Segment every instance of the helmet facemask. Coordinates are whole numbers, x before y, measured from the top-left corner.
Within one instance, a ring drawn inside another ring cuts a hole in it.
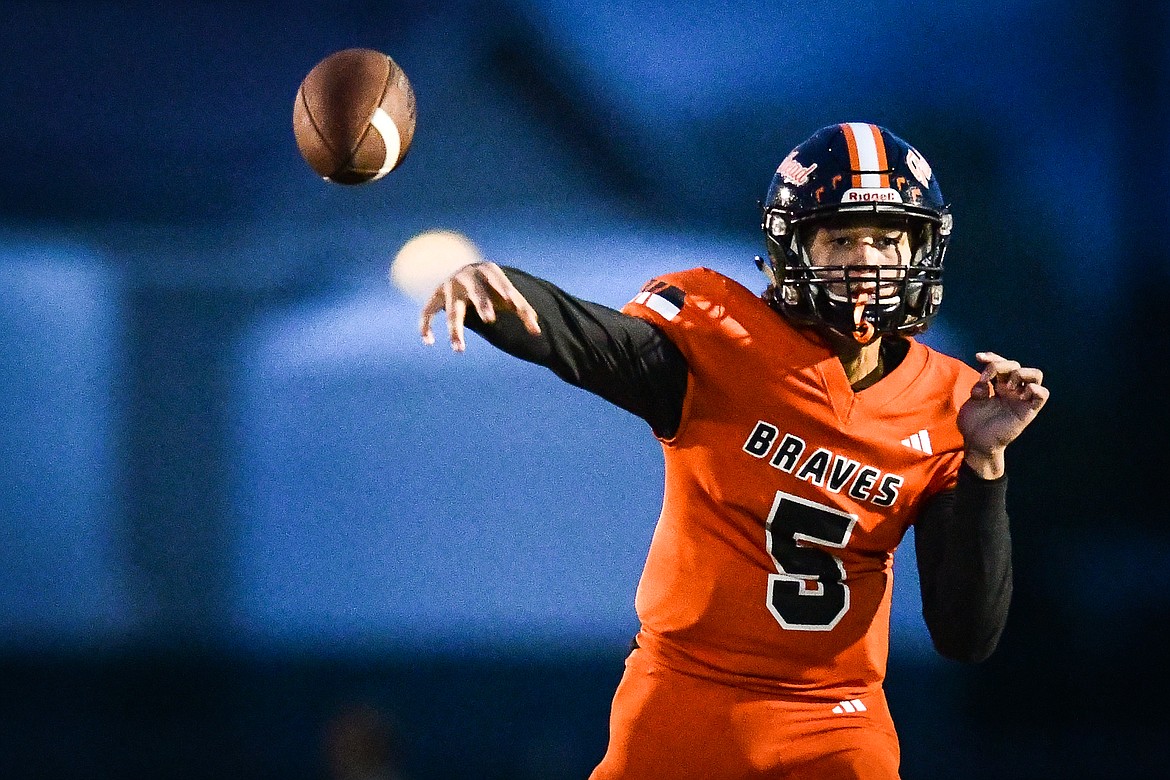
[[[765,211],[764,225],[769,258],[765,271],[772,283],[768,295],[770,302],[788,317],[803,324],[826,326],[865,344],[880,334],[911,335],[925,330],[942,300],[942,262],[946,244],[944,225],[950,217],[936,221],[899,212],[868,212],[827,215],[790,224],[777,209]],[[910,233],[910,254],[899,265],[813,265],[808,246],[816,229],[836,221],[840,216],[855,222],[866,217],[891,218],[894,225]]]

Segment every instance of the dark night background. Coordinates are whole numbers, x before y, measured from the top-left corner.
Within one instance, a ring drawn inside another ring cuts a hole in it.
[[[1054,396],[1041,417],[1009,451],[1017,597],[1000,650],[985,664],[967,668],[934,657],[920,622],[912,557],[900,556],[888,693],[902,733],[904,778],[1135,778],[1164,776],[1170,753],[1165,631],[1170,621],[1170,542],[1165,506],[1168,250],[1170,16],[1164,3],[1093,0],[688,3],[527,0],[371,2],[5,2],[0,5],[0,588],[0,778],[352,778],[366,753],[407,778],[583,778],[605,750],[608,706],[635,623],[633,591],[661,498],[661,457],[644,424],[474,341],[464,357],[417,344],[416,304],[386,282],[387,266],[405,239],[433,227],[463,231],[492,259],[533,270],[590,299],[620,307],[653,273],[705,264],[759,287],[751,257],[761,249],[756,207],[778,162],[817,127],[843,120],[873,121],[894,129],[927,155],[957,216],[942,319],[926,340],[967,359],[987,348],[1043,368]],[[301,77],[325,54],[354,45],[385,50],[409,73],[419,101],[419,127],[405,163],[379,183],[350,189],[319,181],[299,157],[291,135],[291,103]]]

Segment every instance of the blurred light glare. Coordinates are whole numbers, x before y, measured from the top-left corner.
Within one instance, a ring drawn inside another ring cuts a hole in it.
[[[120,361],[118,282],[94,254],[80,247],[0,239],[0,382],[5,390],[0,396],[0,500],[0,569],[5,575],[5,587],[0,590],[0,645],[95,644],[121,634],[132,617],[122,578],[122,553],[117,532],[114,501],[116,424],[114,378]]]

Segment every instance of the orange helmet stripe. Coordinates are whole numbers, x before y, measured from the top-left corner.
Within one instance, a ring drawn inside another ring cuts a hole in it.
[[[843,123],[841,126],[847,145],[852,171],[862,171],[866,173],[855,173],[852,178],[852,187],[885,188],[890,187],[889,167],[885,144],[880,131],[876,125],[862,123]]]

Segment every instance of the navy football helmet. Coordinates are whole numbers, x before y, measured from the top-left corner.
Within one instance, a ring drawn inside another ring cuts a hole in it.
[[[772,180],[763,209],[762,225],[768,256],[756,260],[771,282],[766,295],[771,305],[797,323],[827,327],[866,343],[879,334],[911,335],[925,330],[941,304],[943,259],[952,228],[952,218],[930,166],[918,151],[887,129],[868,123],[843,123],[822,128],[796,148],[781,162]],[[846,223],[857,217],[892,221],[904,226],[911,238],[911,255],[902,266],[812,266],[806,249],[814,228],[829,221]],[[876,284],[879,294],[865,294],[862,289],[873,290]]]

